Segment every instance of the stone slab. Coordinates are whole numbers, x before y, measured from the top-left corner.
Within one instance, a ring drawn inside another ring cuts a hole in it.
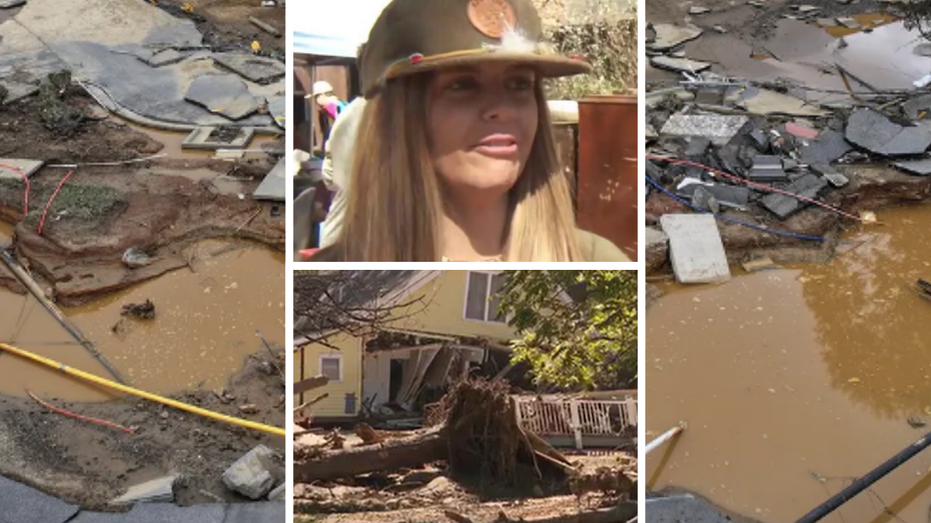
[[[287,520],[285,503],[281,501],[233,504],[228,505],[223,523],[281,523]]]
[[[260,200],[285,201],[286,197],[286,166],[284,158],[281,158],[271,171],[265,177],[253,194],[253,198]]]
[[[931,176],[931,159],[922,159],[922,160],[895,162],[894,166],[910,174],[920,176]]]
[[[166,49],[155,53],[147,57],[140,57],[141,60],[152,67],[159,67],[180,62],[187,57],[187,54],[178,51],[174,49]]]
[[[242,149],[246,147],[254,136],[255,130],[250,127],[240,127],[239,134],[233,141],[229,142],[216,141],[210,137],[211,133],[218,127],[197,127],[182,141],[181,148],[185,149],[212,150],[225,149]]]
[[[5,523],[63,523],[70,520],[80,509],[76,505],[72,505],[27,486],[0,476],[0,519]]]
[[[666,122],[660,132],[665,136],[702,137],[710,139],[712,144],[720,146],[726,145],[736,135],[746,127],[750,125],[748,117],[737,115],[697,115],[673,114]]]
[[[285,76],[285,65],[276,60],[243,53],[214,53],[212,57],[216,63],[255,83],[262,84],[270,83]]]
[[[794,197],[783,194],[773,193],[762,198],[760,201],[763,206],[779,218],[784,220],[804,208],[809,204]],[[827,182],[823,179],[811,174],[807,174],[785,187],[784,190],[791,193],[808,198],[813,199],[817,197],[819,193],[827,187]]]
[[[711,63],[698,61],[685,58],[679,58],[668,56],[656,56],[650,58],[650,62],[654,67],[675,72],[699,73],[708,69],[713,65]]]
[[[655,33],[655,38],[653,42],[647,44],[647,49],[654,51],[667,51],[701,36],[702,30],[697,28],[676,26],[672,24],[653,24],[652,27]]]
[[[284,96],[270,96],[266,98],[268,109],[276,125],[284,130],[287,121],[286,100]]]
[[[839,188],[849,184],[849,179],[831,166],[826,164],[815,164],[810,167],[812,171],[822,175],[832,186]],[[931,167],[931,163],[929,163],[929,167]]]
[[[238,76],[227,74],[223,75],[206,75],[195,78],[191,83],[184,99],[204,107],[210,112],[220,114],[233,120],[240,120],[257,111],[258,105],[255,98],[249,91],[247,86]]]
[[[23,159],[12,159],[0,158],[0,165],[5,165],[13,167],[23,172],[28,178],[38,170],[45,163],[42,161]],[[12,170],[0,166],[0,179],[7,179],[22,180],[22,175]]]
[[[846,136],[847,140],[868,151],[885,156],[915,155],[924,153],[931,144],[931,130],[923,126],[913,126],[905,127],[893,122],[883,115],[869,109],[862,109],[853,113],[847,121]]]
[[[223,523],[225,518],[226,506],[221,504],[204,504],[181,507],[172,504],[160,503],[141,503],[134,506],[129,512],[116,514],[112,513],[82,512],[69,523]]]
[[[690,179],[686,177],[677,189],[677,195],[691,198],[697,188],[702,187],[710,193],[721,205],[738,208],[744,208],[748,205],[750,194],[750,190],[745,187],[741,187],[726,185],[713,184],[702,182],[697,182],[687,183]]]
[[[714,217],[707,214],[665,214],[660,219],[662,229],[669,237],[670,258],[677,280],[681,283],[715,283],[729,280],[730,273],[726,255],[718,228]]]
[[[817,164],[828,164],[837,160],[842,157],[853,149],[842,133],[828,129],[821,132],[818,138],[800,147],[800,160],[804,163],[812,165]]]
[[[645,503],[645,521],[652,523],[730,523],[730,519],[724,516],[709,504],[692,496],[685,495],[660,498],[647,499]]]
[[[165,501],[171,501],[174,499],[173,486],[178,476],[173,475],[156,479],[130,487],[127,492],[111,501],[110,504],[121,505],[132,504],[138,502]]]

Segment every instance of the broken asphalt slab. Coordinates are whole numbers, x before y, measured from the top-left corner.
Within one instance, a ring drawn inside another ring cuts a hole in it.
[[[708,69],[713,65],[710,63],[697,61],[686,58],[676,58],[668,56],[655,56],[650,58],[650,63],[657,68],[677,72],[699,73]]]
[[[778,193],[772,193],[762,198],[760,202],[765,208],[783,220],[802,209],[809,204],[794,197]],[[783,190],[787,192],[807,198],[812,199],[816,198],[822,190],[826,188],[828,184],[825,180],[814,175],[808,174],[786,186]]]
[[[665,214],[660,219],[662,230],[669,238],[670,260],[677,279],[680,283],[715,283],[729,280],[730,274],[723,243],[714,217],[709,214]]]
[[[654,51],[664,52],[697,38],[702,35],[702,30],[694,27],[682,27],[669,24],[653,24],[652,27],[655,33],[655,38],[653,42],[647,44],[647,49]]]
[[[0,520],[4,523],[63,523],[70,520],[79,510],[78,506],[72,505],[27,486],[0,476]]]
[[[651,523],[679,523],[683,522],[694,523],[730,523],[731,519],[727,517],[705,502],[689,495],[678,495],[667,497],[647,499],[645,503],[645,520]]]
[[[270,172],[266,176],[253,194],[253,199],[260,200],[285,201],[286,197],[286,168],[285,159],[281,158]]]
[[[810,165],[821,164],[829,164],[839,159],[852,150],[853,148],[842,133],[828,129],[821,132],[818,138],[814,140],[802,145],[800,149],[800,158],[802,162]]]
[[[781,115],[814,117],[827,116],[829,112],[802,100],[773,91],[752,86],[747,86],[739,89],[733,89],[728,93],[727,100],[752,114],[765,115]]]
[[[249,91],[247,86],[238,76],[230,74],[223,75],[206,75],[195,78],[192,82],[185,96],[186,100],[201,105],[213,113],[217,113],[233,120],[240,120],[257,111],[258,105],[255,98]]]
[[[871,152],[885,156],[915,155],[924,153],[931,144],[931,130],[923,126],[904,126],[894,123],[885,116],[870,109],[862,109],[853,113],[848,120],[846,131],[846,139],[852,143]]]
[[[910,174],[918,176],[931,176],[931,159],[922,159],[922,160],[895,162],[893,165],[897,168],[902,170]]]
[[[284,501],[224,505],[218,504],[206,504],[181,507],[164,503],[139,503],[128,512],[118,513],[82,512],[68,523],[280,523],[286,520],[286,509]],[[57,523],[52,520],[47,523]]]
[[[276,60],[243,53],[216,53],[211,56],[218,64],[253,82],[260,84],[267,84],[272,82],[285,76],[285,68],[283,64]]]

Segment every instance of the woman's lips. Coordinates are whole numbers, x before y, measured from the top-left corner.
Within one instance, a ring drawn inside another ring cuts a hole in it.
[[[510,135],[493,135],[485,138],[474,147],[474,150],[484,155],[499,158],[510,158],[517,154],[518,150],[517,139]]]

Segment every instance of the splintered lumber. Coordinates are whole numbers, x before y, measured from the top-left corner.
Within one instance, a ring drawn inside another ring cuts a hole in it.
[[[378,444],[354,447],[346,449],[326,451],[312,459],[295,463],[295,480],[301,484],[320,480],[330,480],[378,471],[402,468],[416,468],[433,461],[447,458],[447,442],[445,425],[440,425],[421,433],[406,437],[390,439]]]
[[[317,376],[303,380],[294,384],[294,394],[299,394],[318,388],[322,387],[328,384],[328,377],[320,375],[322,376]]]

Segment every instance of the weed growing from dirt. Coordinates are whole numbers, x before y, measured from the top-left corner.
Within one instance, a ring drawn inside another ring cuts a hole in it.
[[[96,185],[65,184],[50,207],[47,220],[59,214],[71,219],[87,221],[109,216],[122,211],[127,204],[119,192],[111,187]],[[46,203],[57,186],[57,182],[39,183],[33,180],[30,190],[30,207],[26,222],[31,225],[38,224]],[[24,184],[21,180],[0,179],[0,205],[18,210],[22,209],[24,190]]]
[[[65,101],[71,87],[71,75],[69,71],[61,71],[54,73],[50,73],[46,79],[40,84],[38,99],[39,109],[39,115],[45,127],[53,133],[61,137],[70,137],[80,130],[86,121],[85,114],[80,110],[72,106]]]

